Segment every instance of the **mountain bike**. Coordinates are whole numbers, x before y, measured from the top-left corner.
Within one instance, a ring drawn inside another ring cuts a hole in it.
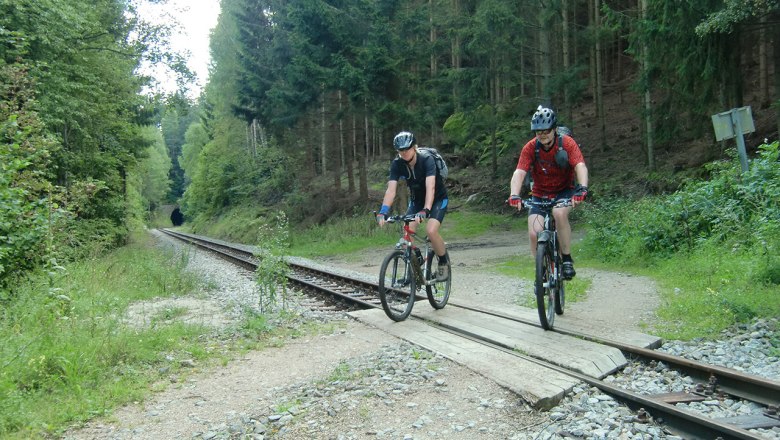
[[[434,252],[431,246],[430,240],[427,236],[423,250],[414,244],[415,234],[408,225],[416,220],[416,215],[396,215],[386,218],[387,223],[402,223],[399,240],[396,244],[394,250],[386,256],[380,268],[379,283],[379,295],[382,306],[388,317],[395,321],[403,321],[410,315],[416,299],[422,299],[421,290],[425,288],[428,300],[432,307],[436,309],[442,309],[447,303],[449,297],[451,285],[451,266],[449,270],[450,275],[446,281],[438,281],[433,267]],[[450,266],[449,258],[446,265]]]
[[[565,281],[562,275],[562,266],[560,246],[557,234],[554,217],[552,213],[553,208],[571,206],[571,199],[547,200],[536,201],[528,199],[521,201],[526,208],[536,207],[543,212],[543,228],[537,235],[535,278],[534,289],[540,323],[545,330],[552,330],[555,316],[564,314],[565,296]]]

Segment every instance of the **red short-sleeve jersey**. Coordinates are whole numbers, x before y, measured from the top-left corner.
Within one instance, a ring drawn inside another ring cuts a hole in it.
[[[575,179],[574,168],[578,163],[584,163],[584,158],[576,142],[570,136],[564,135],[562,139],[562,146],[567,153],[570,166],[565,169],[558,166],[555,161],[555,154],[558,149],[558,138],[556,137],[552,148],[548,152],[541,148],[539,150],[539,163],[535,163],[536,138],[530,140],[523,146],[516,168],[530,173],[534,183],[532,191],[532,195],[539,197],[553,197],[560,192],[566,189],[573,188]]]

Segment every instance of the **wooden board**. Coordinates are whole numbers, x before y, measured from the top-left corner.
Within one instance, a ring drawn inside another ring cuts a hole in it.
[[[531,405],[540,409],[548,409],[554,406],[578,383],[576,379],[532,362],[488,347],[480,343],[454,334],[413,317],[398,323],[389,319],[380,308],[348,313],[354,318],[414,344],[439,354],[492,380],[519,395]]]
[[[472,310],[454,307],[446,307],[440,310],[435,310],[429,307],[421,307],[418,313],[416,308],[413,315],[447,328],[456,328],[466,332],[471,336],[513,349],[532,357],[596,378],[600,379],[616,371],[626,365],[627,361],[619,349],[558,333],[497,316],[477,312]]]
[[[656,349],[662,345],[663,341],[660,337],[629,330],[622,330],[616,333],[614,328],[574,319],[567,319],[565,312],[563,316],[556,316],[554,328],[563,331],[569,331],[584,334],[594,338],[627,344],[649,349]],[[451,299],[447,307],[452,305],[480,310],[496,315],[538,324],[539,318],[536,310],[519,306],[495,305],[460,298],[456,299]]]

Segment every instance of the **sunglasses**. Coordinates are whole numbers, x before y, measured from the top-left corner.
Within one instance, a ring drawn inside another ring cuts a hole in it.
[[[551,133],[553,130],[553,128],[548,128],[550,129],[542,130],[538,130],[534,133],[537,135],[545,135]]]

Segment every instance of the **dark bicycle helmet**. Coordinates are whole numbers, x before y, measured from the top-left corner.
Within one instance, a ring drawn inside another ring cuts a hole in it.
[[[531,123],[531,130],[534,131],[541,130],[545,130],[553,128],[557,125],[557,119],[556,115],[554,111],[548,108],[543,107],[540,105],[537,109],[532,118]]]
[[[406,131],[398,132],[393,141],[394,148],[398,151],[402,151],[406,150],[410,148],[417,143],[414,135],[410,132]]]

